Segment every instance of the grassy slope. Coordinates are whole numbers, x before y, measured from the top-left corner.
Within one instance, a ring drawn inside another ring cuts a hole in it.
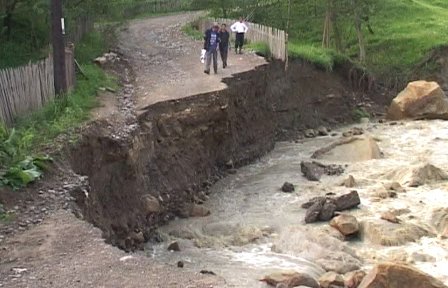
[[[383,4],[376,16],[372,18],[372,24],[376,33],[368,36],[368,53],[367,66],[375,73],[381,75],[395,75],[406,76],[413,66],[417,63],[432,49],[442,45],[448,45],[448,1],[440,0],[382,0]]]
[[[404,79],[415,64],[419,62],[432,49],[442,45],[448,45],[448,1],[444,0],[377,0],[375,8],[370,18],[370,22],[375,34],[370,34],[364,26],[367,43],[367,60],[365,64],[368,69],[381,78],[398,77]],[[308,60],[328,69],[342,57],[333,51],[320,48],[323,26],[324,6],[312,7],[305,7],[301,6],[293,8],[289,49],[290,56],[303,58]],[[346,55],[355,60],[358,52],[356,36],[351,19],[346,17],[341,18],[339,23]],[[274,16],[280,14],[279,9],[286,9],[277,5],[257,12],[257,22],[282,28],[284,27],[284,19]]]
[[[92,63],[91,59],[102,54],[106,49],[106,44],[102,35],[98,32],[93,32],[85,37],[81,43],[77,46],[76,52],[76,56],[88,78],[78,77],[76,89],[65,97],[58,98],[54,101],[47,104],[44,108],[25,117],[17,119],[14,129],[0,135],[0,181],[0,187],[2,183],[13,186],[15,188],[22,186],[25,183],[21,181],[14,181],[14,184],[11,183],[12,179],[17,178],[17,173],[11,173],[14,175],[9,177],[7,171],[11,171],[21,166],[20,162],[26,159],[30,156],[35,157],[48,145],[54,145],[54,139],[63,132],[69,136],[65,139],[76,139],[76,134],[73,130],[89,118],[90,110],[97,105],[96,95],[99,87],[105,86],[114,87],[116,86],[114,79],[110,78],[99,68]],[[9,135],[14,135],[8,140]]]

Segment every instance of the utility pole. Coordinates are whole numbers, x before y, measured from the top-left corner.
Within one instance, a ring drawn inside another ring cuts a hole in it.
[[[53,58],[54,72],[54,81],[55,91],[57,95],[62,95],[67,92],[66,66],[65,61],[65,46],[63,37],[62,26],[62,0],[51,0],[51,13],[52,35]]]

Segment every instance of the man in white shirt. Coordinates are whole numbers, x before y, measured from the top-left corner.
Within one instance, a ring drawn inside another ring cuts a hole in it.
[[[248,30],[248,28],[244,22],[242,17],[240,17],[239,21],[234,23],[231,27],[232,32],[235,32],[236,34],[235,45],[235,53],[238,53],[238,49],[240,54],[242,53],[242,49],[244,42],[244,36],[245,34]]]

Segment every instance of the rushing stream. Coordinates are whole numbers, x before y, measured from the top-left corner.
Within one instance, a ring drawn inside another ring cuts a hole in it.
[[[304,225],[305,210],[300,206],[310,198],[331,193],[342,194],[354,189],[359,192],[361,199],[360,208],[346,212],[357,217],[358,221],[379,221],[381,212],[391,209],[401,209],[404,214],[399,217],[404,223],[413,223],[434,231],[429,225],[433,210],[440,207],[448,207],[448,181],[413,188],[405,187],[407,192],[398,194],[397,198],[380,199],[375,196],[385,182],[394,180],[400,173],[390,173],[421,163],[430,163],[444,170],[448,164],[448,121],[418,121],[401,123],[397,125],[381,124],[369,124],[357,125],[374,138],[384,155],[382,159],[355,162],[351,161],[345,162],[319,160],[323,163],[340,164],[345,166],[345,173],[340,176],[323,176],[320,182],[310,182],[303,177],[300,170],[300,161],[309,160],[313,152],[335,141],[339,137],[326,137],[304,140],[299,143],[278,143],[271,153],[253,164],[239,169],[237,174],[225,178],[212,187],[210,198],[205,204],[212,212],[211,216],[200,218],[178,219],[161,228],[161,232],[171,239],[179,241],[181,252],[167,252],[166,243],[148,248],[146,253],[159,261],[175,265],[179,261],[183,261],[186,269],[212,271],[225,279],[229,287],[266,287],[259,279],[268,273],[279,269],[303,271],[317,278],[324,272],[321,266],[334,267],[344,271],[353,267],[368,268],[377,261],[390,260],[403,260],[412,263],[424,271],[448,283],[448,240],[444,240],[434,234],[397,246],[382,246],[367,239],[346,241],[341,240],[337,232],[325,222]],[[349,175],[353,175],[358,185],[353,188],[347,188],[339,184]],[[290,194],[281,192],[280,187],[287,180],[295,185],[295,192]],[[351,126],[336,132],[347,131]],[[339,155],[341,160],[348,155]]]

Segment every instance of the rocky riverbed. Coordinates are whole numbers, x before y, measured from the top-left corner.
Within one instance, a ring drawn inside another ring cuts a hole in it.
[[[212,271],[226,279],[228,287],[266,287],[259,280],[271,273],[291,270],[308,275],[317,281],[327,270],[341,275],[360,270],[368,271],[377,264],[388,262],[409,264],[448,284],[448,256],[447,227],[448,179],[445,171],[448,161],[448,153],[445,147],[448,140],[448,123],[439,120],[378,123],[371,122],[338,130],[330,136],[302,140],[298,143],[286,142],[278,143],[274,151],[254,164],[238,169],[237,173],[222,180],[212,187],[209,201],[204,204],[211,212],[211,216],[176,220],[160,230],[167,241],[160,245],[148,245],[146,253],[156,259],[171,263],[182,262],[184,269],[203,269]],[[332,217],[343,213],[329,222],[316,221],[312,224],[305,224],[307,209],[300,207],[314,197],[333,198],[348,194],[356,190],[361,203],[348,211],[335,212]],[[302,174],[301,165],[305,161],[318,161],[324,164],[337,164],[345,170],[342,175],[321,174],[320,181],[310,181]],[[172,241],[178,241],[180,252],[167,252],[166,245]],[[289,193],[282,192],[283,182],[293,183],[294,191],[287,189]],[[348,131],[362,131],[362,135],[354,136]]]

